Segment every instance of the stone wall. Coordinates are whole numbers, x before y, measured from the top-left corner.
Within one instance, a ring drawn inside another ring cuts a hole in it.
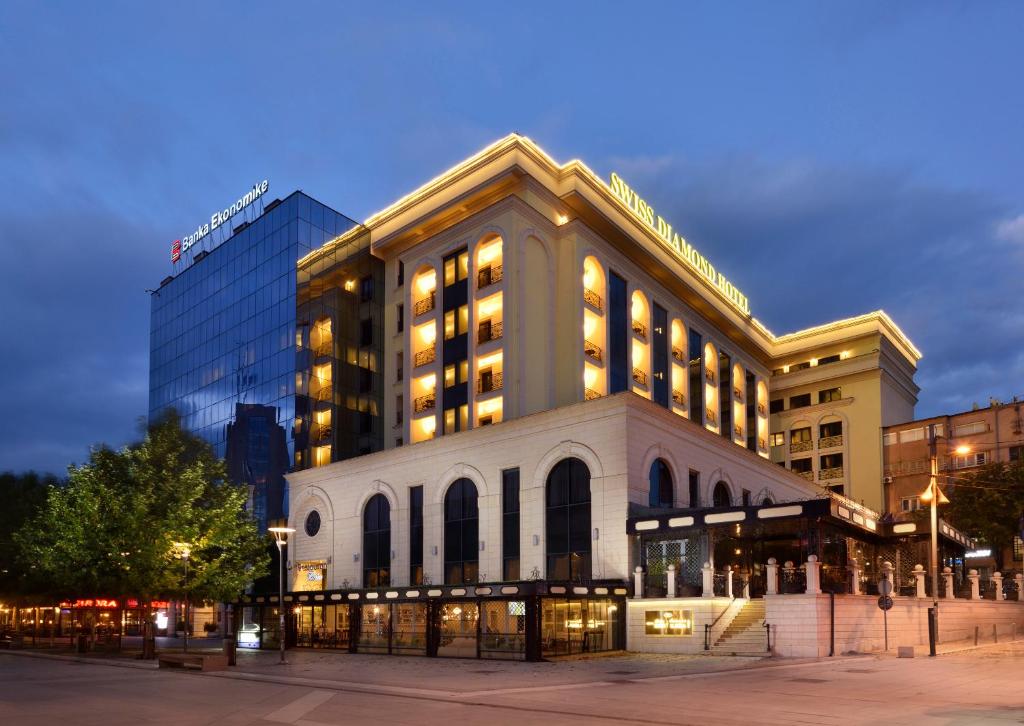
[[[627,603],[627,651],[653,653],[700,653],[704,651],[704,633],[706,624],[713,624],[711,639],[712,644],[721,632],[730,624],[747,600],[743,598],[732,599],[722,597],[718,598],[656,598],[630,599]],[[693,620],[692,635],[649,635],[645,634],[646,613],[664,610],[691,611]]]

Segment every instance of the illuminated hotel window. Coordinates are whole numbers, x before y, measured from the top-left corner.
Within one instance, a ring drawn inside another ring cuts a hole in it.
[[[785,434],[781,432],[776,433],[772,433],[770,436],[770,445],[774,447],[784,445],[785,441]]]
[[[466,279],[468,275],[468,252],[463,251],[454,256],[450,257],[444,261],[444,285],[449,286]]]
[[[326,445],[324,446],[318,446],[313,448],[313,465],[316,467],[324,466],[331,463],[331,445]]]
[[[837,387],[818,391],[818,403],[832,402],[841,400],[841,389]]]
[[[811,405],[811,393],[806,393],[790,397],[789,402],[790,409],[805,407]]]

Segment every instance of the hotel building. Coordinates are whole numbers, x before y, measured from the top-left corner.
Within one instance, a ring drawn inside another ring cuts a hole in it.
[[[382,372],[383,450],[343,460],[325,442],[289,476],[289,525],[295,528],[288,552],[290,642],[375,652],[522,658],[624,647],[646,614],[635,606],[641,591],[724,597],[735,586],[752,598],[766,592],[766,562],[819,562],[823,582],[850,588],[849,561],[860,562],[854,579],[871,580],[897,546],[920,550],[920,536],[896,538],[881,520],[882,427],[912,418],[918,390],[913,379],[920,353],[884,312],[874,312],[777,337],[753,316],[746,296],[616,174],[606,183],[580,161],[557,163],[529,139],[511,134],[297,260],[313,282],[350,248],[365,249],[382,264],[383,332],[375,366]],[[240,643],[267,646],[277,642],[275,595],[246,597]],[[947,527],[945,546],[962,552],[966,539]],[[346,323],[327,312],[310,330]],[[344,274],[318,284],[325,293],[345,284]],[[313,368],[309,380],[326,379]]]

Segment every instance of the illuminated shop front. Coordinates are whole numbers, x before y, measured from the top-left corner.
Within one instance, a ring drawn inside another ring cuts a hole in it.
[[[285,595],[288,646],[336,649],[356,653],[518,660],[537,660],[553,656],[618,650],[624,648],[624,606],[627,589],[619,583],[557,584],[542,582],[501,583],[493,584],[340,591],[318,593],[294,592]],[[240,605],[243,615],[238,638],[239,648],[278,648],[276,597],[246,597]]]

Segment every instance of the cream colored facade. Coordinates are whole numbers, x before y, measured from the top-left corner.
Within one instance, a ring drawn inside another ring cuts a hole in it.
[[[762,466],[747,492],[754,499],[780,482],[803,481],[803,488],[780,491],[772,501],[810,497],[827,487],[878,510],[881,506],[881,428],[912,417],[917,391],[913,377],[920,354],[887,315],[877,312],[782,336],[772,334],[718,276],[668,241],[640,200],[628,203],[580,161],[558,164],[528,138],[510,134],[366,220],[364,225],[299,262],[304,263],[357,235],[368,235],[372,253],[384,260],[386,272],[384,378],[385,451],[290,475],[291,516],[298,524],[310,500],[332,511],[331,547],[297,540],[297,559],[331,557],[337,566],[330,583],[357,582],[358,567],[350,562],[359,545],[359,505],[375,491],[386,493],[399,522],[406,488],[420,479],[443,487],[451,467],[478,471],[481,498],[491,497],[500,462],[477,463],[506,452],[509,465],[528,456],[526,451],[504,452],[506,439],[518,437],[535,457],[559,448],[561,441],[585,441],[585,430],[567,436],[556,420],[563,412],[598,425],[588,414],[604,405],[598,400],[623,391],[661,404],[645,406],[667,435],[683,437],[663,446],[681,462],[675,480],[677,506],[695,506],[678,495],[698,443],[714,435],[720,463],[735,456]],[[629,503],[645,503],[647,472],[622,463],[636,452],[620,451],[620,459],[600,463],[600,472],[615,472],[614,494],[594,516],[595,528],[616,532],[622,547],[593,559],[605,577],[626,577],[628,561],[623,524]],[[645,451],[652,443],[634,442],[630,427],[640,428],[642,417],[633,417],[593,449],[602,454],[630,442]],[[466,335],[464,363],[447,365],[446,342]],[[530,571],[535,525],[523,527],[523,573]],[[798,467],[812,461],[803,479],[769,465],[770,461]],[[394,543],[396,582],[401,583],[403,547],[400,533]],[[481,572],[500,572],[484,562],[486,536],[481,524]],[[524,508],[530,500],[526,482],[544,481],[523,469]],[[811,433],[794,448],[790,432],[808,427]],[[437,511],[425,526],[427,543],[437,528]],[[465,397],[465,409],[444,407],[457,394]],[[785,400],[784,410],[770,414],[771,400]],[[791,406],[802,394],[811,394],[811,405]],[[726,465],[700,465],[702,476]],[[442,488],[427,497],[439,508]],[[819,404],[818,392],[839,389]],[[535,471],[539,463],[514,464]],[[591,472],[597,482],[610,475]]]

